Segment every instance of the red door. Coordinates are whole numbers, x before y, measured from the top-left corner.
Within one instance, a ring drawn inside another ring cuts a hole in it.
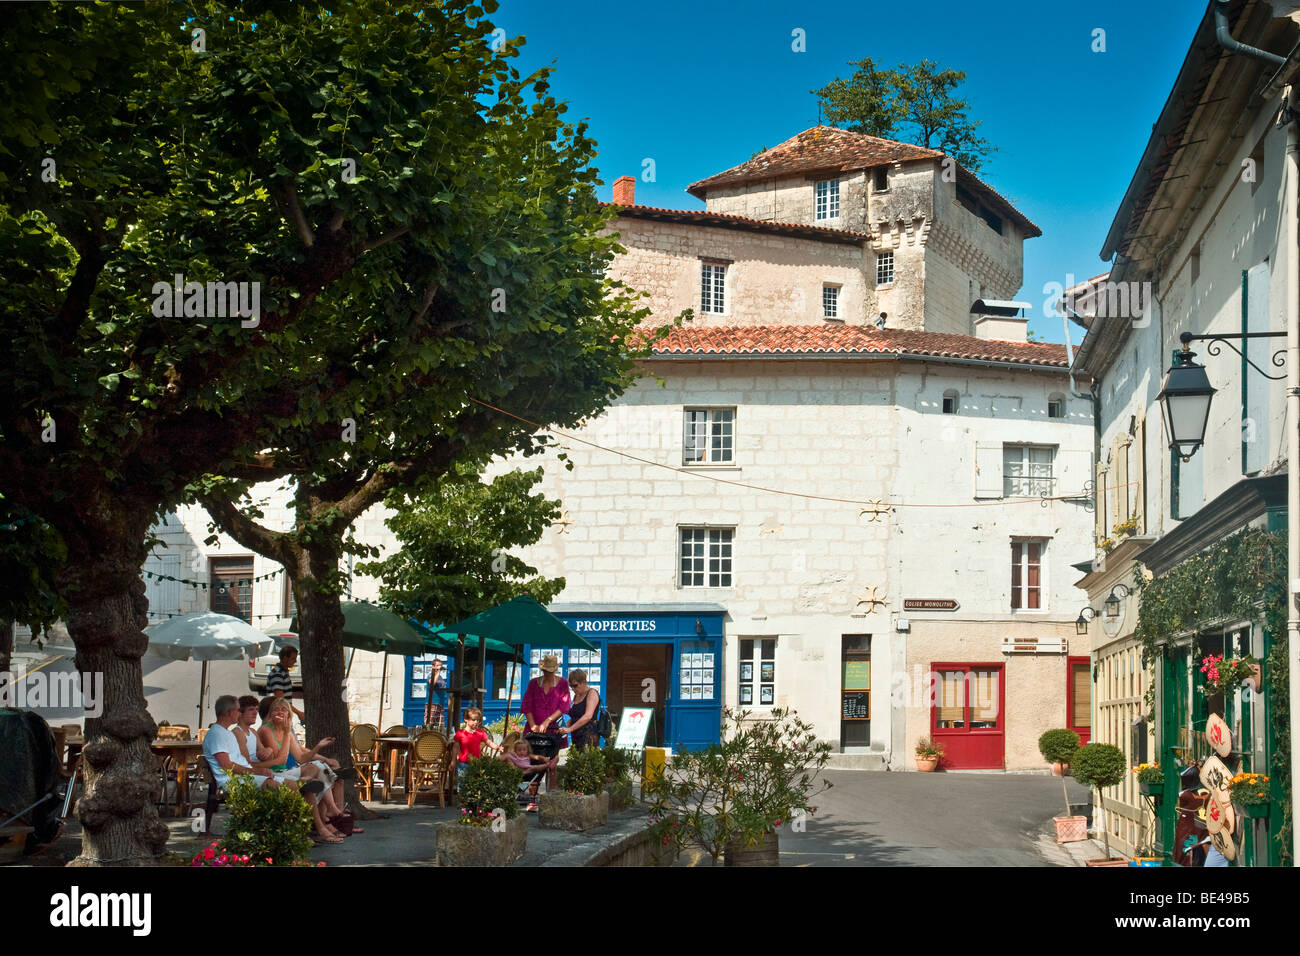
[[[933,663],[934,699],[931,710],[931,730],[934,740],[945,751],[941,766],[953,769],[1004,769],[1005,695],[1004,665],[1000,663]]]
[[[1081,745],[1090,743],[1091,727],[1090,723],[1091,713],[1090,709],[1092,684],[1091,663],[1089,657],[1069,657],[1067,671],[1067,727],[1079,734]]]

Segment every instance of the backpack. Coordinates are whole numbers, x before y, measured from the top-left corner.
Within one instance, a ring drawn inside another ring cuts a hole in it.
[[[614,730],[612,718],[607,708],[602,705],[594,722],[597,735],[602,738],[608,739],[614,737]]]

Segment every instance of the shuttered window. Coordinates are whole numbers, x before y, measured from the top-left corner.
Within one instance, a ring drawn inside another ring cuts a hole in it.
[[[1070,728],[1090,728],[1090,709],[1091,675],[1089,665],[1085,662],[1073,664],[1071,668],[1072,696],[1072,709],[1070,721]]]

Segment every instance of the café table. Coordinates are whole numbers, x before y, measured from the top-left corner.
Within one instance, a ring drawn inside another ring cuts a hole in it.
[[[382,802],[389,803],[391,786],[397,777],[399,764],[402,756],[406,756],[408,764],[413,750],[414,740],[407,736],[387,735],[377,737],[379,745],[388,747],[388,769],[385,777],[382,795]],[[409,790],[409,780],[406,786]]]
[[[73,774],[85,743],[84,737],[77,736],[75,737],[68,737],[63,741],[66,748],[66,772],[69,779]]]
[[[176,797],[175,816],[183,816],[188,806],[189,769],[191,764],[202,757],[203,743],[199,741],[156,740],[150,743],[151,750],[155,755],[166,758],[171,758],[176,764]]]

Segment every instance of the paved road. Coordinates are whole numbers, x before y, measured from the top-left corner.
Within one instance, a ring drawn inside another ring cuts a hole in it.
[[[837,771],[825,775],[835,786],[814,801],[819,809],[802,834],[781,829],[781,861],[783,866],[1043,866],[1064,863],[1067,857],[1038,849],[1042,834],[1051,828],[1051,818],[1063,813],[1061,780],[1048,775]],[[1086,790],[1071,779],[1068,783],[1073,804],[1087,803]]]

